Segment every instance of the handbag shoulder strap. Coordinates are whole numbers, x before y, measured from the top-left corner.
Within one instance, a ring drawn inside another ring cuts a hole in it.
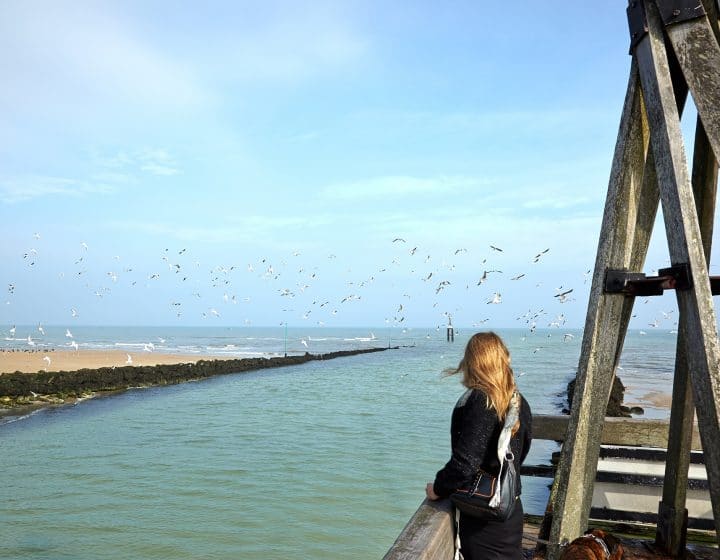
[[[503,427],[499,437],[497,451],[500,468],[498,478],[502,475],[503,467],[505,460],[512,461],[515,459],[511,451],[508,454],[510,442],[512,435],[512,429],[519,417],[520,398],[519,394],[516,390],[511,398],[508,410],[506,413]],[[500,501],[500,484],[497,484],[489,505],[493,507],[497,506]]]

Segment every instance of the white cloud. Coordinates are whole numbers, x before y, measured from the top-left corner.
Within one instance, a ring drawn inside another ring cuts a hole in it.
[[[445,195],[489,185],[492,182],[471,177],[459,176],[443,176],[426,178],[400,175],[398,176],[385,176],[350,182],[340,183],[328,186],[321,191],[320,195],[327,198],[339,200],[382,199],[401,197],[412,195],[419,196],[441,194]]]
[[[221,225],[180,225],[174,223],[123,221],[109,222],[107,226],[116,230],[174,238],[188,242],[209,243],[248,243],[254,246],[262,239],[271,240],[282,236],[282,231],[316,228],[325,226],[327,222],[322,219],[314,219],[310,221],[304,216],[261,216],[246,216],[233,223],[225,223]]]
[[[48,196],[65,196],[78,197],[93,194],[105,194],[113,192],[113,188],[106,184],[89,182],[59,177],[36,176],[21,177],[11,178],[0,182],[0,202],[7,204],[22,202]]]
[[[344,71],[367,54],[370,47],[367,39],[353,27],[352,18],[326,6],[300,5],[295,9],[285,3],[275,10],[271,9],[251,25],[240,20],[233,26],[224,30],[217,29],[211,44],[197,45],[200,55],[217,78],[251,85],[296,82],[337,70]],[[238,19],[236,13],[233,21]]]
[[[148,163],[143,165],[142,165],[140,169],[154,175],[165,176],[170,176],[179,174],[180,172],[178,169],[171,167],[154,163]]]
[[[48,112],[71,107],[88,110],[118,99],[128,104],[150,105],[160,109],[194,106],[207,100],[209,92],[202,87],[187,66],[169,56],[134,32],[126,22],[105,5],[91,3],[71,9],[62,3],[5,2],[0,7],[0,65],[6,77],[0,99],[14,107],[47,107]]]
[[[594,129],[600,130],[604,129],[608,119],[618,119],[615,109],[591,108],[580,106],[560,109],[534,104],[531,97],[524,105],[525,109],[510,111],[499,108],[482,111],[462,111],[452,112],[367,110],[355,112],[351,119],[363,122],[378,122],[389,128],[413,129],[481,134],[493,136],[502,130],[502,137],[539,139],[578,133],[577,123],[582,121],[586,125],[582,132]]]
[[[95,163],[111,173],[104,173],[104,176],[117,175],[124,183],[134,172],[141,171],[154,175],[163,176],[179,175],[181,171],[175,159],[168,150],[160,148],[145,148],[140,150],[122,151],[110,156],[102,155],[94,156]]]
[[[594,204],[596,201],[587,196],[574,196],[565,194],[561,194],[557,196],[550,196],[526,201],[523,205],[524,208],[533,209],[566,209],[579,206],[584,206],[590,204]]]
[[[144,149],[137,155],[137,159],[141,162],[140,169],[154,175],[167,176],[176,175],[180,173],[173,157],[165,149]]]

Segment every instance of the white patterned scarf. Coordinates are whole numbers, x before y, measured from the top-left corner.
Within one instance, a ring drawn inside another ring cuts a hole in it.
[[[492,498],[489,504],[492,508],[500,504],[500,477],[502,473],[503,466],[507,456],[512,435],[512,429],[519,417],[519,407],[520,399],[518,391],[514,392],[510,402],[509,408],[506,414],[503,428],[499,436],[497,452],[500,468],[498,478],[498,482],[495,486],[495,490]],[[514,459],[510,450],[511,460]]]

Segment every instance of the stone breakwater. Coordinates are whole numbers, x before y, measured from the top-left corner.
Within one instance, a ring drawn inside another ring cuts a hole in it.
[[[340,351],[321,354],[312,354],[267,358],[220,359],[200,360],[196,362],[142,366],[102,367],[94,369],[82,369],[75,371],[67,371],[27,373],[19,372],[0,374],[0,406],[10,407],[27,405],[42,402],[61,402],[67,399],[77,398],[100,392],[125,390],[132,387],[166,385],[201,379],[218,375],[304,364],[311,361],[332,359],[399,348],[397,346],[387,348],[374,348]]]
[[[619,377],[614,376],[606,412],[606,417],[632,417],[633,414],[643,414],[644,410],[640,407],[628,407],[624,405],[625,387]],[[574,378],[567,384],[567,395],[568,407],[562,410],[564,414],[570,414],[576,381]]]

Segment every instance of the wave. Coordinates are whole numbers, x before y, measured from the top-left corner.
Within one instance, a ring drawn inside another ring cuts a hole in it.
[[[19,421],[24,420],[40,412],[43,409],[38,408],[27,413],[19,415],[12,415],[0,417],[0,426],[10,424]]]

